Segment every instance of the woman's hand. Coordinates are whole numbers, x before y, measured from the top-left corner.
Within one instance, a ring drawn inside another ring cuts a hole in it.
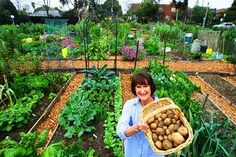
[[[145,123],[138,123],[137,126],[138,131],[147,132],[149,128],[149,126]]]
[[[128,137],[133,135],[140,131],[145,132],[147,132],[149,128],[149,126],[147,124],[143,123],[139,123],[132,126],[133,127],[128,127],[125,132],[125,135]]]

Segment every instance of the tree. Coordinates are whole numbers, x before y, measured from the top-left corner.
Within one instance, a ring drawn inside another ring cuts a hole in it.
[[[147,0],[149,1],[145,0],[147,1],[142,2],[140,8],[135,12],[133,13],[138,17],[138,21],[143,22],[141,23],[145,23],[151,21],[156,21],[157,17],[158,9],[158,3],[154,0]]]
[[[177,21],[179,16],[181,15],[181,19],[185,19],[183,20],[186,21],[187,17],[188,4],[188,0],[183,0],[185,1],[180,0],[176,1],[177,0],[172,0],[172,1],[171,5],[172,3],[175,7],[177,11],[176,12],[176,21]]]
[[[234,1],[231,6],[226,12],[226,14],[225,21],[229,21],[236,22],[236,0],[234,0]]]
[[[76,15],[80,21],[82,19],[82,15],[84,11],[88,4],[88,1],[86,0],[74,0],[74,2],[72,2],[69,0],[60,0],[60,2],[63,6],[64,5],[71,3],[73,5]]]
[[[196,6],[193,8],[192,14],[192,18],[191,21],[193,21],[193,22],[198,24],[202,24],[203,20],[204,16],[205,18],[206,9],[207,9],[206,7]],[[212,14],[209,10],[207,14],[207,19],[206,19],[208,22],[209,25],[209,19],[211,19],[212,15]]]
[[[10,16],[13,15],[14,15],[16,18],[18,14],[15,7],[11,1],[9,0],[0,0],[0,24],[12,24],[12,20]]]
[[[44,1],[44,5],[43,6],[46,12],[47,16],[49,16],[49,11],[50,5],[49,7],[50,1],[51,0],[42,0]]]
[[[111,12],[111,11],[113,7],[113,11],[115,15],[121,16],[122,14],[122,10],[118,0],[106,0],[102,6],[102,8],[106,9],[107,11]]]

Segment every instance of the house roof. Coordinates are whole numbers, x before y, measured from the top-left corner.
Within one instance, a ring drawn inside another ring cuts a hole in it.
[[[47,16],[47,15],[46,11],[42,10],[41,11],[37,11],[29,15],[31,16],[35,16],[40,17]],[[59,10],[49,10],[48,12],[50,13],[48,14],[54,17],[60,17],[61,16]]]
[[[224,8],[220,9],[218,9],[217,8],[216,13],[223,13],[227,10]]]

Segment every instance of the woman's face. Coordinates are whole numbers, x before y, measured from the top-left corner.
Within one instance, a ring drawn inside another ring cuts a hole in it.
[[[135,86],[136,95],[140,98],[141,101],[146,101],[150,98],[151,94],[151,89],[150,85],[146,85],[138,84]]]

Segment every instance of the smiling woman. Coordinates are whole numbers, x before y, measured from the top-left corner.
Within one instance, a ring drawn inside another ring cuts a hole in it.
[[[147,124],[143,123],[140,122],[140,112],[142,108],[142,107],[146,105],[154,100],[157,100],[157,97],[153,95],[155,91],[155,85],[152,78],[150,74],[146,72],[140,72],[134,75],[133,76],[131,82],[131,89],[132,93],[137,97],[135,98],[127,101],[124,105],[122,112],[122,114],[118,122],[117,129],[117,133],[120,138],[124,141],[124,149],[125,157],[161,157],[161,155],[155,154],[148,142],[148,141],[145,136],[145,133],[148,129],[149,128]]]

